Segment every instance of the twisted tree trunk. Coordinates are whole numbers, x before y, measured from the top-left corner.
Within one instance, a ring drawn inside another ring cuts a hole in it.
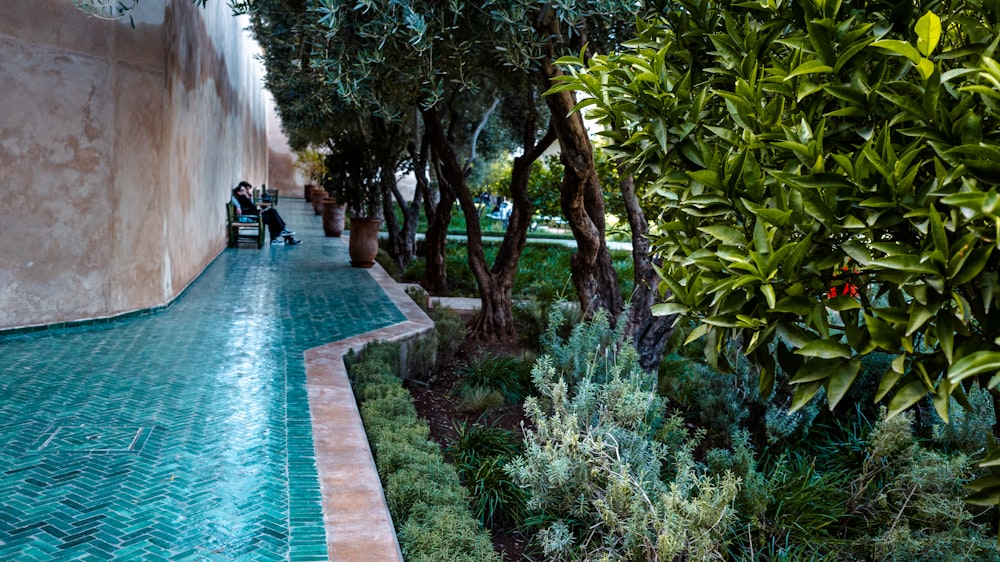
[[[639,354],[641,366],[648,371],[655,370],[662,360],[667,342],[673,330],[674,316],[653,316],[651,309],[659,300],[658,287],[659,277],[655,269],[657,262],[650,253],[650,241],[645,235],[648,231],[648,223],[640,205],[635,190],[633,176],[628,176],[621,181],[620,188],[632,234],[634,273],[634,287],[626,327],[626,335],[631,338]]]
[[[571,92],[563,91],[545,96],[560,145],[560,158],[565,170],[561,185],[561,207],[577,242],[577,250],[571,260],[571,275],[583,310],[589,316],[599,309],[605,309],[612,319],[617,319],[623,309],[623,301],[605,237],[605,212],[603,194],[598,179],[589,135],[579,112],[571,113],[577,102]],[[542,64],[543,77],[552,85],[562,73],[547,57]]]

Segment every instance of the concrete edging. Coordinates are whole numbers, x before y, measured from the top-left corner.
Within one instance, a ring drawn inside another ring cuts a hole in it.
[[[366,434],[347,374],[343,356],[351,350],[359,350],[373,341],[401,341],[419,337],[433,330],[433,321],[379,265],[375,264],[368,272],[408,320],[398,324],[307,350],[304,354],[314,447],[322,501],[322,507],[329,559],[339,562],[403,561],[402,555]]]

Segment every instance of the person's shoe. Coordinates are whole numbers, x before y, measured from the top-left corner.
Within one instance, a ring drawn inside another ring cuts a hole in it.
[[[296,239],[292,237],[288,237],[285,243],[288,245],[297,245],[302,243],[302,239]]]
[[[280,237],[271,240],[271,245],[285,245],[286,243],[284,239]]]
[[[281,236],[294,236],[296,232],[287,229],[283,229],[281,233]]]

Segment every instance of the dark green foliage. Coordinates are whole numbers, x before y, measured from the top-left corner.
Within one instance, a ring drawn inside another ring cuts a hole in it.
[[[530,384],[530,367],[514,357],[486,351],[475,354],[459,371],[460,379],[456,391],[460,396],[464,396],[483,391],[490,392],[496,392],[503,398],[503,403],[509,405],[521,402],[527,394]]]
[[[461,422],[454,425],[457,437],[445,450],[446,455],[452,459],[460,479],[472,495],[473,512],[486,527],[493,528],[498,521],[505,520],[517,526],[522,524],[526,516],[525,495],[504,468],[511,459],[521,453],[520,441],[514,432],[498,427]]]
[[[989,539],[985,528],[974,521],[974,513],[969,509],[984,510],[963,502],[964,487],[976,476],[971,464],[965,455],[946,455],[922,447],[912,433],[912,415],[908,413],[888,419],[881,418],[869,435],[866,458],[857,477],[852,481],[850,511],[864,517],[864,522],[872,528],[873,535],[856,538],[852,543],[857,552],[870,552],[879,560],[1000,560],[994,539]],[[850,527],[854,531],[863,528],[860,521],[856,519]]]
[[[638,37],[621,52],[561,60],[576,74],[552,90],[584,91],[589,116],[608,126],[609,147],[660,207],[653,249],[664,259],[660,274],[670,302],[657,306],[657,313],[682,313],[701,322],[696,329],[713,369],[729,372],[727,344],[740,340],[744,355],[761,368],[758,386],[764,396],[778,383],[792,387],[794,411],[822,394],[831,408],[844,401],[883,402],[892,416],[929,400],[942,419],[950,417],[951,395],[962,405],[974,381],[988,387],[1000,383],[1000,347],[998,338],[1000,255],[996,250],[1000,172],[1000,67],[995,60],[1000,37],[1000,3],[976,0],[921,3],[802,0],[734,3],[720,0],[681,0],[662,12],[662,19],[638,22]],[[867,356],[877,353],[892,356],[881,372],[860,373]],[[999,479],[980,492],[977,501],[1000,501]],[[858,382],[875,391],[864,396],[848,392]],[[860,378],[878,376],[878,386]]]
[[[839,542],[831,532],[846,516],[849,503],[849,485],[852,475],[844,471],[817,471],[813,459],[793,453],[774,462],[772,470],[768,472],[764,484],[767,490],[768,502],[759,516],[756,530],[761,540],[779,539],[804,546],[811,556],[827,556],[837,551]]]
[[[428,314],[435,324],[435,331],[437,342],[438,362],[450,360],[455,354],[464,341],[466,334],[466,325],[460,316],[452,310],[445,307],[439,307],[431,310]]]
[[[933,439],[935,443],[948,451],[960,452],[974,458],[981,456],[987,450],[989,437],[992,433],[992,427],[995,417],[993,410],[993,401],[989,393],[977,385],[973,387],[969,393],[968,400],[972,409],[968,411],[955,405],[951,408],[952,414],[947,424],[938,418],[933,426]]]

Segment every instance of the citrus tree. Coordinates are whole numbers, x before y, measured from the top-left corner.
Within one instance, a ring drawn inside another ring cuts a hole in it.
[[[1000,291],[996,291],[1000,236],[1000,65],[994,59],[1000,36],[1000,5],[988,0],[933,1],[934,11],[889,9],[889,4],[844,0],[762,0],[735,4],[718,0],[680,0],[655,21],[639,24],[638,36],[623,51],[585,61],[578,57],[560,60],[573,72],[558,88],[584,92],[579,108],[606,125],[612,148],[660,208],[653,248],[663,260],[661,272],[664,301],[655,310],[699,320],[688,341],[703,340],[709,363],[726,369],[726,347],[734,343],[761,368],[760,391],[767,396],[780,376],[794,387],[793,410],[824,393],[830,409],[836,407],[854,382],[864,357],[876,351],[894,356],[874,395],[894,415],[929,397],[940,416],[947,421],[952,397],[966,405],[965,393],[975,381],[989,389],[1000,407]],[[971,500],[991,504],[1000,500],[997,482],[983,480]],[[994,454],[983,464],[1000,464]]]

